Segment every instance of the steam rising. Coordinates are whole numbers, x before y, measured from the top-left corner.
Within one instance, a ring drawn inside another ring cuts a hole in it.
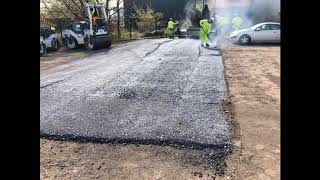
[[[209,5],[211,17],[215,19],[213,26],[212,31],[209,36],[212,44],[219,47],[228,46],[230,42],[228,41],[226,37],[231,31],[231,22],[233,17],[238,16],[242,18],[243,22],[240,29],[244,29],[256,24],[263,22],[271,21],[276,22],[280,22],[280,0],[241,0],[237,1],[223,0],[208,0],[207,2]],[[184,9],[185,13],[185,18],[182,24],[182,28],[187,28],[191,27],[191,17],[193,17],[195,13],[194,6],[195,0],[189,0],[186,4]],[[224,36],[218,33],[217,32],[218,21],[221,16],[228,17],[230,25],[221,28],[226,32]]]
[[[194,4],[194,0],[189,0],[186,4],[184,9],[185,15],[185,17],[182,23],[181,28],[185,28],[186,29],[191,27],[192,25],[191,19],[195,14]]]

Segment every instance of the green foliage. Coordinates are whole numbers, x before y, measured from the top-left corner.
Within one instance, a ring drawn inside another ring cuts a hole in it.
[[[118,33],[116,29],[117,29],[117,21],[113,20],[115,21],[110,21],[110,25],[112,40],[116,42],[116,41],[129,40],[130,40],[130,33],[124,26],[123,22],[121,23],[119,28],[120,28],[121,37],[119,39]],[[131,34],[131,38],[134,39],[141,39],[143,35],[144,34],[137,31],[132,31]]]
[[[148,8],[136,7],[138,6],[134,7],[135,16],[137,23],[139,33],[140,32],[149,32],[155,30],[158,25],[159,27],[159,22],[160,24],[162,17],[163,19],[163,13],[157,12],[156,12],[149,6],[146,7]]]
[[[85,0],[41,0],[41,11],[43,15],[45,15],[50,18],[65,18],[70,19],[74,21],[77,21],[85,19],[87,15],[86,16]]]
[[[47,26],[51,26],[55,27],[59,29],[63,26],[71,22],[83,20],[87,17],[86,12],[85,4],[85,0],[41,0],[40,3],[40,23]]]
[[[112,41],[115,42],[125,40],[130,40],[130,32],[126,30],[122,30],[121,33],[121,37],[119,40],[117,32],[112,32]],[[135,31],[133,31],[132,33],[131,31],[132,40],[141,39],[143,36],[143,34],[139,32]]]

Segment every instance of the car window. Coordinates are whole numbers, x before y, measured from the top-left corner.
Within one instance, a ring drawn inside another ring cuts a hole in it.
[[[273,30],[280,30],[280,25],[278,24],[270,24],[270,29]]]
[[[269,24],[265,24],[261,26],[256,29],[261,31],[265,30],[270,30],[270,25]]]

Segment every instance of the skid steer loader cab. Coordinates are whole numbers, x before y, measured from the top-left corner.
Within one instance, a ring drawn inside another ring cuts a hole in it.
[[[107,18],[105,8],[102,4],[96,4],[86,3],[87,11],[88,16],[89,28],[84,30],[84,39],[85,47],[90,50],[95,49],[101,47],[110,47],[111,45],[111,37],[107,23]],[[92,7],[96,9],[97,15],[95,18],[95,25],[93,22],[93,18],[91,12]]]
[[[77,48],[78,46],[83,45],[84,45],[84,30],[89,28],[89,23],[88,23],[84,21],[79,21],[70,24],[66,26],[62,32],[62,40],[65,46],[71,49]]]
[[[42,55],[46,54],[47,50],[47,48],[45,44],[45,42],[43,36],[40,35],[40,56],[44,56]]]
[[[96,49],[100,47],[111,47],[111,35],[108,28],[107,19],[105,8],[102,4],[97,4],[93,5],[89,3],[85,3],[86,9],[87,17],[86,21],[79,21],[71,24],[64,28],[62,35],[63,41],[66,47],[73,49],[78,47],[83,44],[88,50]],[[95,13],[95,24],[94,26],[93,19],[91,11],[93,7],[97,13]]]
[[[48,50],[52,50],[56,51],[59,50],[60,46],[60,43],[58,39],[55,31],[48,27],[40,27],[40,36],[44,37],[43,38],[43,40]]]

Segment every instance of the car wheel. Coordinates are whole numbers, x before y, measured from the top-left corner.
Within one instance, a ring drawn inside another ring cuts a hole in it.
[[[76,39],[72,37],[69,37],[67,40],[67,47],[71,49],[74,49],[78,47],[78,45]]]
[[[41,44],[40,45],[40,56],[42,56],[47,53],[47,49],[45,44],[43,43]]]
[[[251,37],[248,35],[244,35],[240,36],[240,37],[238,41],[239,44],[243,45],[247,45],[251,43]]]

